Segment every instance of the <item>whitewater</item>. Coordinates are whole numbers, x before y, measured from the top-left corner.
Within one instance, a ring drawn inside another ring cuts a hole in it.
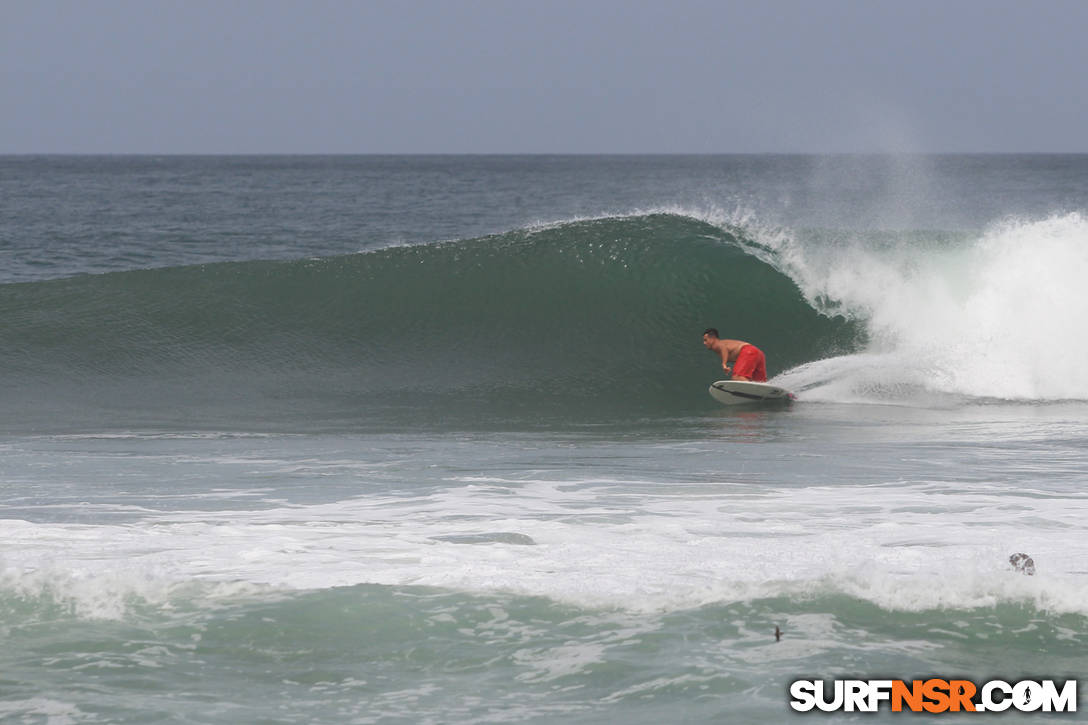
[[[920,254],[917,245],[897,244],[887,249],[863,250],[854,245],[837,253],[851,260],[846,264],[825,258],[814,263],[793,245],[785,245],[786,266],[812,301],[830,299],[865,321],[870,340],[863,357],[841,361],[855,380],[824,394],[848,394],[860,386],[914,385],[938,392],[1010,400],[1088,400],[1088,377],[1081,362],[1088,350],[1076,330],[1088,311],[1081,281],[1088,270],[1088,221],[1078,211],[1039,220],[1003,219],[966,243]],[[790,378],[802,384],[823,372],[811,368]]]
[[[847,677],[1078,678],[1083,671],[1088,602],[1088,375],[1081,370],[1088,256],[1088,156],[817,157],[0,157],[0,397],[0,719],[16,722],[747,722],[790,718],[787,693],[793,679]],[[799,396],[788,408],[723,409],[705,393],[721,368],[699,342],[705,326],[761,345],[774,380]],[[1012,566],[1017,553],[1032,557],[1032,575]]]

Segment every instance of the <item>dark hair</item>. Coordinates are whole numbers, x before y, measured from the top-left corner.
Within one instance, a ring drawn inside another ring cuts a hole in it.
[[[703,335],[711,335],[716,338],[720,338],[719,331],[715,328],[709,328],[704,331]]]

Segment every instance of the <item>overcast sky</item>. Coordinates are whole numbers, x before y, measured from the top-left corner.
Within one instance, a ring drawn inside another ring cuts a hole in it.
[[[1088,151],[1088,0],[659,0],[361,0],[354,2],[263,0],[0,0],[0,153],[611,153]]]

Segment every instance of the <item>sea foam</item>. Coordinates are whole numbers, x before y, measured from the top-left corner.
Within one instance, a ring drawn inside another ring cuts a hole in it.
[[[1088,400],[1088,371],[1082,363],[1088,355],[1088,338],[1080,332],[1088,313],[1088,293],[1082,281],[1088,276],[1088,219],[1076,212],[1038,220],[1008,219],[961,243],[911,239],[883,246],[851,239],[823,245],[807,244],[799,234],[774,234],[766,239],[776,250],[775,263],[796,282],[812,305],[864,320],[870,337],[863,355],[825,361],[788,374],[783,381],[799,387],[820,388],[827,383],[835,394],[822,390],[823,398],[858,393],[851,398],[916,391],[1013,400]],[[822,396],[817,388],[810,397]]]
[[[86,618],[123,619],[132,607],[171,608],[196,596],[205,606],[246,596],[359,585],[426,586],[479,594],[505,593],[541,597],[581,607],[660,613],[756,599],[848,595],[890,610],[971,609],[1012,601],[1055,612],[1088,613],[1088,584],[1081,565],[1088,551],[1074,531],[1081,530],[1087,503],[1080,497],[1051,498],[993,483],[961,484],[957,493],[925,484],[754,489],[725,480],[713,487],[697,486],[682,496],[675,483],[664,486],[624,478],[566,481],[539,478],[470,483],[418,496],[372,496],[326,504],[251,511],[179,512],[151,517],[138,526],[43,524],[0,520],[0,532],[10,546],[0,567],[0,600],[35,600]],[[1028,550],[1038,565],[1037,576],[1024,576],[1009,567],[1009,554]]]

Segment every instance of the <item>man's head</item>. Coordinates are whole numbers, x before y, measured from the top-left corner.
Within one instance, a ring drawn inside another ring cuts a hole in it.
[[[707,328],[703,334],[703,342],[705,347],[709,349],[717,342],[720,337],[717,328]]]

